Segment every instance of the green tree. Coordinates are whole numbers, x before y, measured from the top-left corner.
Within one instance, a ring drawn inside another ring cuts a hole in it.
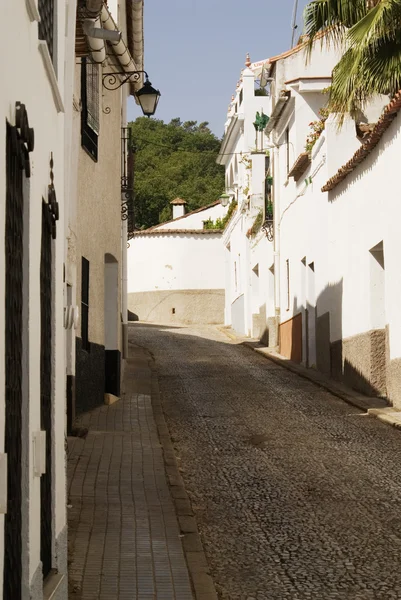
[[[187,200],[189,211],[211,203],[218,199],[224,184],[224,168],[215,163],[221,142],[210,130],[206,122],[198,124],[194,121],[183,122],[178,118],[173,119],[167,124],[161,120],[149,119],[142,117],[131,123],[132,137],[135,148],[135,174],[134,178],[135,200],[135,227],[147,228],[170,219],[172,213],[170,203],[176,196]]]
[[[304,12],[305,32],[308,37],[308,46],[309,54],[318,34],[325,30],[325,38],[328,42],[344,48],[344,54],[334,69],[330,91],[329,109],[338,114],[340,125],[348,112],[355,117],[375,94],[394,95],[401,87],[401,0],[314,0],[307,5]]]

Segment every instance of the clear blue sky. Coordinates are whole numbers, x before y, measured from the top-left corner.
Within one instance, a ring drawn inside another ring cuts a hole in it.
[[[252,63],[280,53],[291,47],[291,23],[294,0],[193,0],[145,0],[145,67],[152,83],[162,94],[155,117],[167,122],[176,117],[186,120],[208,121],[212,130],[220,137],[223,131],[228,105],[245,62],[246,52],[250,53]],[[131,121],[142,113],[131,98],[127,115]],[[302,11],[308,0],[299,0],[297,35],[302,33]]]

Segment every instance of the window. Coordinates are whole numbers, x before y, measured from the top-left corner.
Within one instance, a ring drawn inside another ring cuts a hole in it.
[[[40,21],[38,25],[39,39],[46,41],[49,53],[54,63],[53,33],[54,35],[54,0],[38,0],[38,8],[40,16]]]
[[[290,310],[290,268],[289,261],[287,258],[286,263],[286,269],[287,289],[287,311]]]
[[[81,282],[81,328],[82,348],[88,352],[90,347],[89,344],[88,330],[89,320],[89,262],[86,258],[82,257]]]
[[[98,158],[98,145],[99,123],[99,65],[94,63],[89,59],[83,56],[81,66],[81,100],[82,104],[81,121],[81,144],[96,162]]]
[[[243,89],[241,89],[239,96],[239,106],[241,106],[243,101]]]

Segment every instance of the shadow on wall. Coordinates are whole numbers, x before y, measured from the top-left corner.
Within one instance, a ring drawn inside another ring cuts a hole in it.
[[[317,368],[334,379],[345,383],[354,389],[370,396],[386,396],[386,329],[371,330],[345,339],[342,338],[342,332],[343,280],[335,284],[328,286],[319,296],[317,300],[318,313],[321,313],[316,319],[316,338]]]
[[[139,321],[139,319],[138,315],[129,310],[128,311],[128,321],[130,322],[134,322]]]
[[[293,311],[294,317],[280,324],[280,354],[297,363],[303,363],[307,366],[313,366],[326,375],[368,396],[386,396],[386,372],[387,338],[385,329],[372,330],[346,339],[342,339],[343,323],[343,280],[326,287],[316,300],[316,309],[308,303],[300,303],[295,297]]]

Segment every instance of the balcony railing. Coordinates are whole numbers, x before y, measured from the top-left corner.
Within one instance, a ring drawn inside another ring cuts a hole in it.
[[[127,226],[129,240],[133,236],[135,225],[134,200],[134,155],[135,157],[133,142],[130,128],[127,127],[122,128],[121,143],[121,218],[128,221]]]

